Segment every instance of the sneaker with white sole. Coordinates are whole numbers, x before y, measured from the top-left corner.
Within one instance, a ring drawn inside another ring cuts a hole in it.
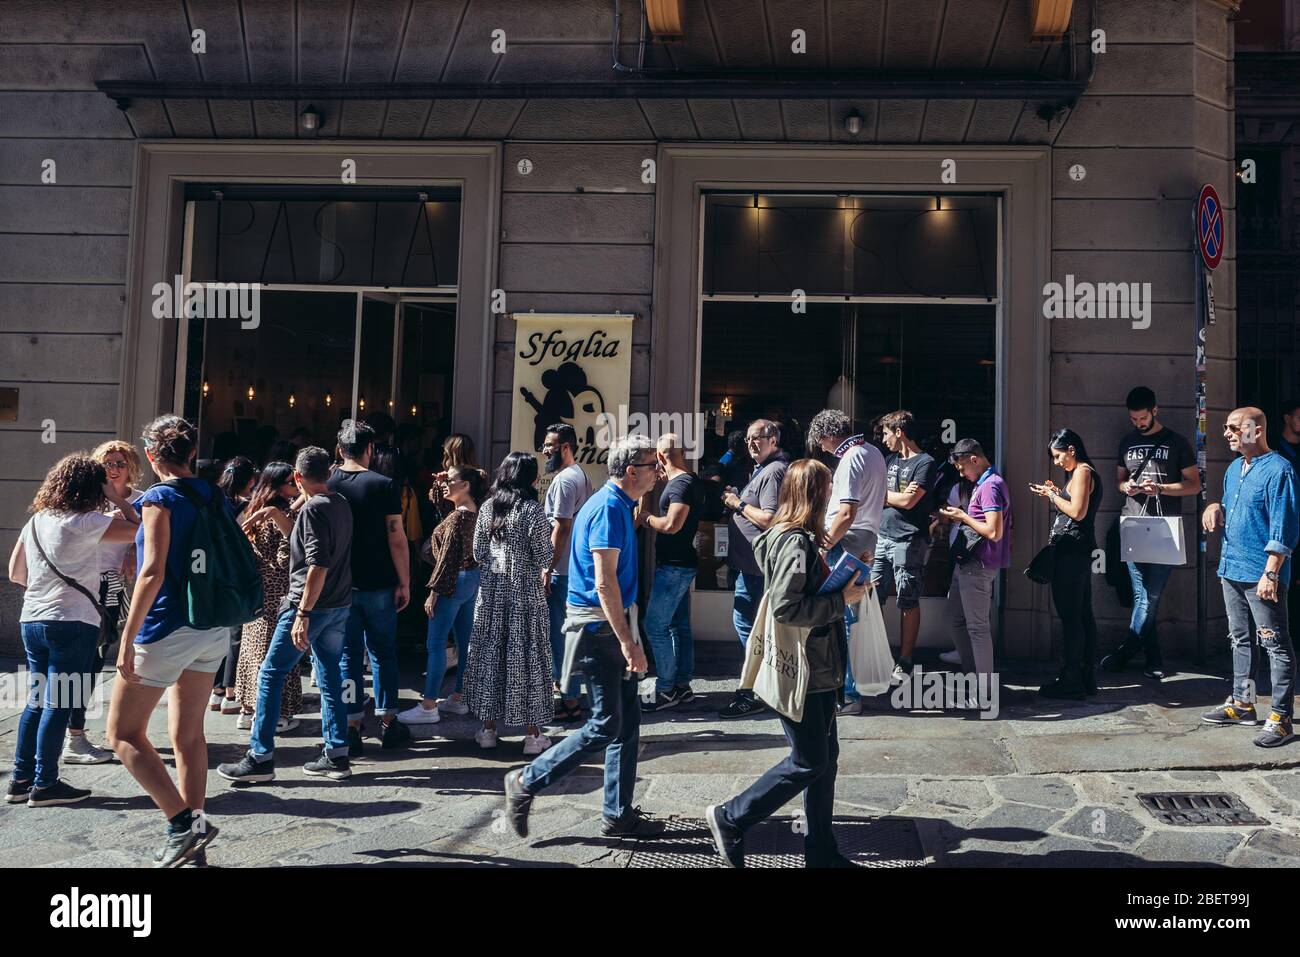
[[[396,716],[396,720],[406,725],[426,725],[439,723],[440,718],[439,709],[436,705],[431,709],[425,709],[422,704],[418,703],[412,707],[400,712]]]
[[[903,669],[902,664],[896,664],[889,679],[891,687],[895,687],[900,686],[909,679],[909,673]]]
[[[254,714],[245,713],[241,712],[237,717],[236,722],[236,729],[246,731],[251,730]]]
[[[215,692],[210,695],[208,707],[210,711],[219,712],[225,700],[223,693]]]
[[[961,655],[956,649],[940,654],[940,661],[946,664],[953,665],[961,665]]]
[[[525,735],[523,743],[523,754],[526,756],[533,756],[541,754],[549,748],[552,742],[547,736],[539,732],[537,735]]]
[[[32,787],[28,793],[27,806],[32,808],[46,806],[64,805],[77,803],[91,796],[92,792],[88,789],[76,788],[61,780],[57,780],[51,785],[44,788]]]
[[[490,749],[498,746],[498,736],[496,730],[483,727],[475,735],[475,740],[482,749]]]
[[[465,715],[469,714],[469,709],[463,698],[458,698],[453,697],[443,699],[438,706],[439,710],[448,714],[455,715]]]
[[[275,731],[276,734],[283,734],[291,732],[297,729],[300,725],[299,719],[293,718],[286,718],[282,717],[278,719]]]
[[[219,709],[221,714],[226,715],[231,715],[240,713],[242,707],[235,698],[223,698],[221,705]]]
[[[65,741],[61,759],[64,764],[81,765],[94,765],[108,763],[113,760],[113,752],[105,749],[101,749],[93,745],[84,733],[79,735],[69,734]]]

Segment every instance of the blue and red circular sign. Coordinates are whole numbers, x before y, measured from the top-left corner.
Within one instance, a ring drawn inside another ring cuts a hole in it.
[[[1217,193],[1211,184],[1206,184],[1202,189],[1199,196],[1196,215],[1196,227],[1198,246],[1206,267],[1211,270],[1215,269],[1221,261],[1225,243],[1225,230],[1222,209]]]

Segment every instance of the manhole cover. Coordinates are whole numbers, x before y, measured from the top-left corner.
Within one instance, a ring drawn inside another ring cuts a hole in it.
[[[1225,793],[1169,792],[1138,795],[1139,803],[1159,821],[1166,824],[1178,826],[1211,825],[1262,825],[1270,823],[1257,816],[1236,797]]]
[[[870,867],[903,867],[922,866],[928,863],[914,821],[903,819],[839,819],[834,822],[834,833],[841,853],[858,864]],[[703,819],[673,819],[668,821],[665,836],[652,842],[639,842],[628,863],[630,868],[706,868],[723,866]],[[804,866],[802,833],[795,830],[796,818],[773,818],[756,825],[745,837],[746,867],[800,868]]]

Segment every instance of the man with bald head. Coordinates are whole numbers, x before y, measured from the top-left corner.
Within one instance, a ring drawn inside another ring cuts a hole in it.
[[[1215,724],[1257,725],[1254,685],[1259,660],[1255,637],[1269,657],[1272,700],[1269,717],[1253,743],[1262,747],[1275,747],[1291,740],[1296,664],[1289,630],[1287,606],[1292,554],[1300,535],[1300,511],[1295,474],[1288,461],[1267,446],[1265,413],[1255,407],[1234,409],[1225,423],[1224,435],[1231,449],[1240,454],[1225,471],[1223,502],[1208,505],[1201,520],[1208,534],[1222,527],[1223,539],[1218,570],[1227,613],[1233,662],[1233,692],[1223,705],[1203,715],[1205,721]]]
[[[655,546],[656,566],[645,621],[646,633],[656,666],[655,698],[642,704],[643,711],[656,711],[672,707],[694,698],[690,686],[694,664],[693,641],[690,624],[690,586],[696,575],[698,560],[694,539],[698,528],[701,502],[699,480],[688,468],[682,443],[676,434],[666,433],[657,441],[656,455],[666,483],[659,502],[659,515],[646,515],[645,524],[656,532]]]

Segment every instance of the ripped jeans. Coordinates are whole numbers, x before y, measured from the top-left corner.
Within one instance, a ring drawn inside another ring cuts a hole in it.
[[[1276,602],[1261,600],[1255,593],[1257,583],[1244,583],[1220,579],[1228,621],[1233,663],[1233,697],[1240,702],[1253,702],[1256,696],[1254,683],[1259,662],[1259,646],[1269,657],[1272,700],[1271,710],[1288,719],[1292,717],[1296,668],[1294,652],[1288,629],[1287,589],[1279,583]]]

